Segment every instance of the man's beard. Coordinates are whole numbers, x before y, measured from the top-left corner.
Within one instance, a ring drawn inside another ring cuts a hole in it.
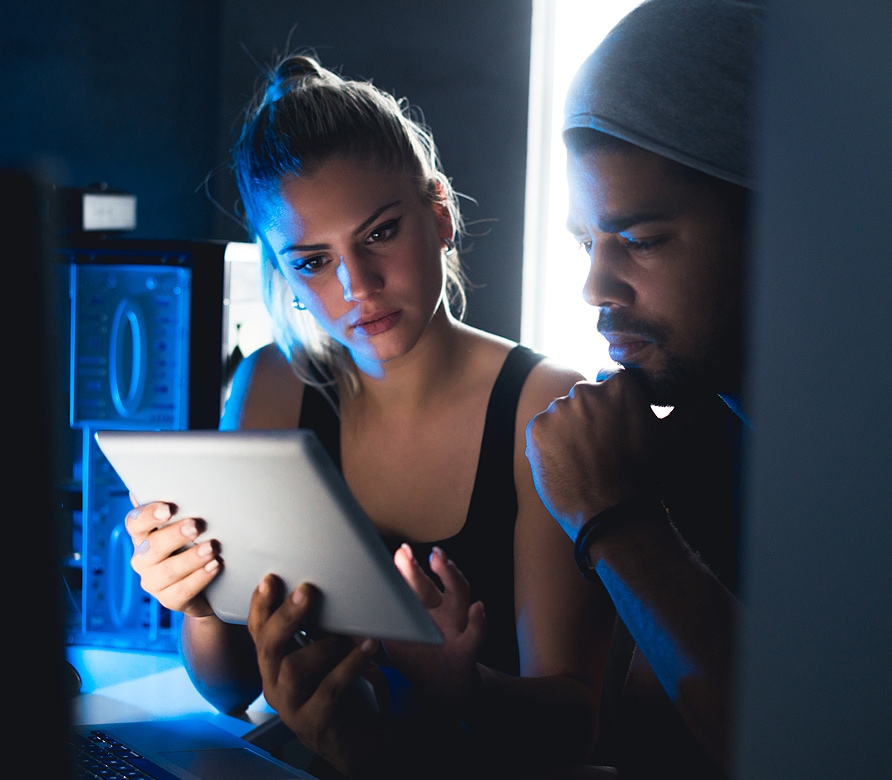
[[[676,406],[695,396],[703,395],[706,390],[703,373],[687,362],[669,353],[665,353],[667,363],[658,371],[648,370],[633,364],[623,366],[626,371],[638,380],[644,390],[649,403],[655,406]]]
[[[680,356],[666,349],[670,330],[663,325],[633,319],[621,311],[601,311],[598,323],[598,331],[613,331],[631,335],[638,335],[651,343],[652,348],[663,356],[663,365],[657,369],[646,369],[632,362],[621,364],[626,371],[638,380],[644,390],[649,403],[655,406],[675,406],[690,398],[716,392],[712,386],[714,378],[714,361],[708,357],[695,361]]]

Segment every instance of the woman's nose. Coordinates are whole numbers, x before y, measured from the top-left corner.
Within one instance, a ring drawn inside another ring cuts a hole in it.
[[[337,271],[337,275],[344,291],[344,299],[348,301],[361,301],[380,291],[383,285],[383,280],[374,265],[374,261],[367,258],[341,255]]]

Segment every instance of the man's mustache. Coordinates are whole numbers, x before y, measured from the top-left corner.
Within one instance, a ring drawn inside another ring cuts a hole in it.
[[[640,336],[649,341],[656,343],[662,343],[665,339],[665,329],[653,323],[634,318],[624,311],[602,310],[599,315],[597,329],[599,333],[620,333],[632,336]]]

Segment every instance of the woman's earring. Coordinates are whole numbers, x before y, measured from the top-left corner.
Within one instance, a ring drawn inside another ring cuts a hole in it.
[[[454,240],[451,238],[445,238],[444,241],[445,251],[447,255],[450,255],[454,252],[455,246]]]
[[[292,307],[296,310],[301,311],[306,310],[306,307],[300,300],[296,295],[292,301]]]

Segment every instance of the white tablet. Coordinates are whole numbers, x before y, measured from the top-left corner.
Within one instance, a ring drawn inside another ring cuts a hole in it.
[[[395,565],[389,551],[313,431],[300,429],[283,431],[153,431],[109,430],[95,433],[99,447],[137,502],[165,501],[177,505],[176,517],[195,517],[206,521],[207,531],[199,538],[218,539],[223,568],[205,592],[215,613],[226,622],[246,624],[252,593],[264,575],[273,572],[283,579],[288,593],[304,581],[314,584],[322,593],[319,628],[332,633],[431,643],[443,641],[440,632]]]

